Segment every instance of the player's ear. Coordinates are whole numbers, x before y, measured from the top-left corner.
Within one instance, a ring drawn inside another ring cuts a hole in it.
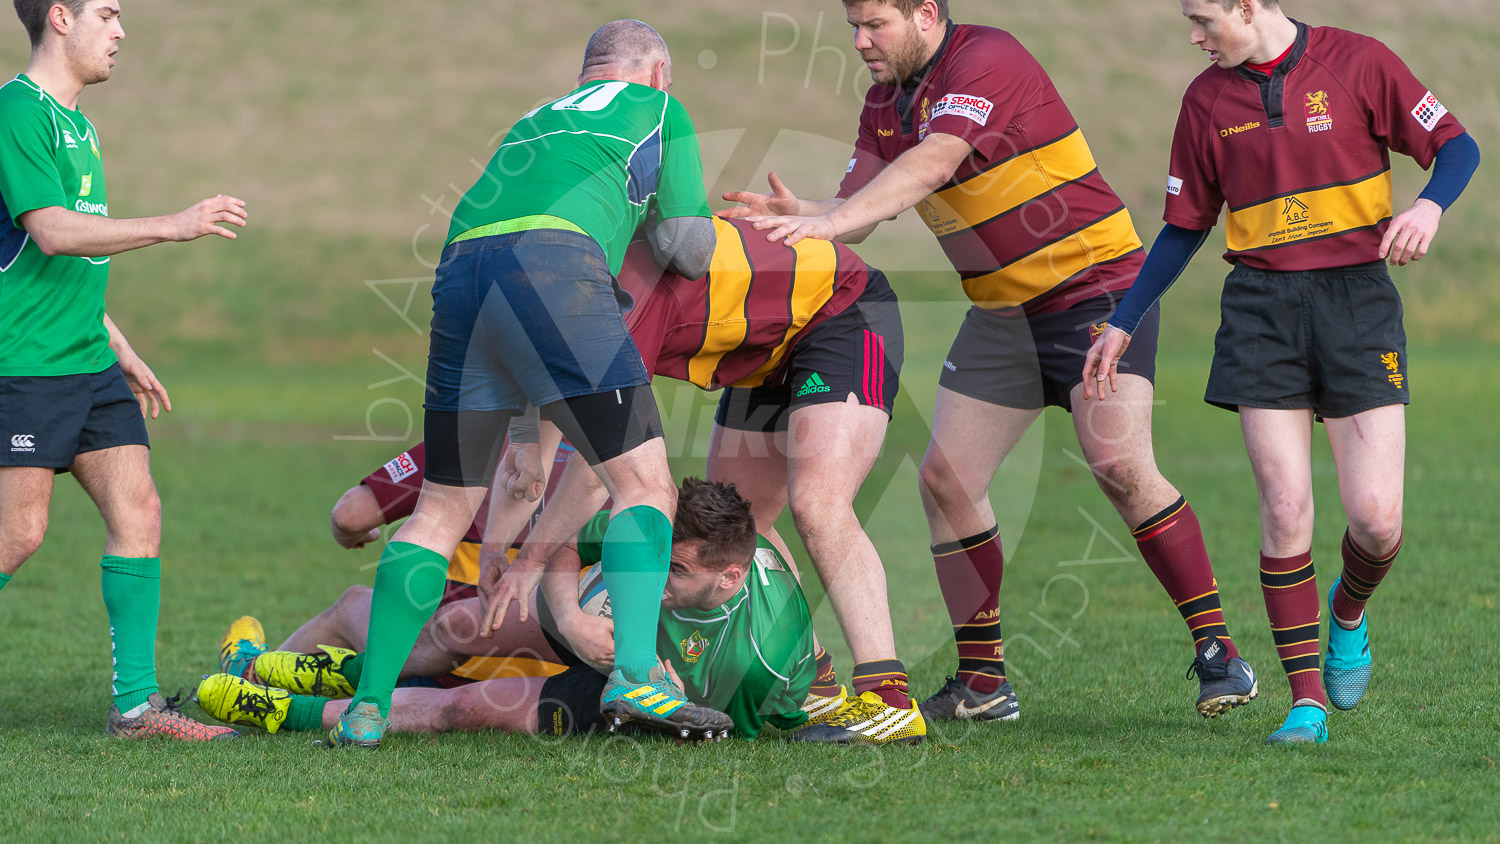
[[[67,7],[61,3],[53,3],[48,12],[48,21],[55,31],[65,36],[72,25],[72,16]]]

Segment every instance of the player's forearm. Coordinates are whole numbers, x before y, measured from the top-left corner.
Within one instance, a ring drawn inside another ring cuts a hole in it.
[[[132,351],[130,344],[106,312],[102,321],[109,335],[108,346],[119,356]]]
[[[168,217],[116,219],[81,213],[54,206],[31,211],[21,215],[20,222],[44,254],[51,256],[92,257],[105,257],[173,240],[175,231]]]
[[[881,222],[891,219],[925,199],[951,179],[958,166],[972,150],[967,142],[949,135],[932,135],[916,147],[901,155],[854,195],[826,213],[842,239],[862,232],[866,234]]]
[[[1177,280],[1206,240],[1210,230],[1192,230],[1166,224],[1159,235],[1135,281],[1108,321],[1109,325],[1132,335],[1145,315]]]
[[[559,625],[582,613],[578,606],[580,558],[572,544],[566,544],[548,559],[539,587],[541,595]]]
[[[575,453],[569,461],[557,488],[531,532],[518,556],[533,560],[549,560],[576,537],[578,533],[598,511],[608,496],[608,492],[581,456]]]

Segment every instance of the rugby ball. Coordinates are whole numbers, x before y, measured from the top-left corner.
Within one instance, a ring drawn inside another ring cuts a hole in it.
[[[579,606],[586,613],[597,617],[612,618],[610,599],[605,587],[601,565],[589,565],[580,571],[578,588]]]

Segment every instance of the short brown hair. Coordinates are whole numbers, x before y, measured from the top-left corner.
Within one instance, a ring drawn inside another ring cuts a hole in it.
[[[25,28],[33,49],[40,45],[47,29],[49,13],[53,6],[62,5],[75,17],[82,14],[89,0],[12,0],[18,17]]]
[[[843,0],[846,7],[872,2],[895,7],[905,18],[910,19],[914,17],[916,11],[924,4],[925,0]],[[948,0],[934,0],[936,5],[939,19],[946,21],[949,16]],[[1223,0],[1224,3],[1230,0]]]
[[[740,495],[733,484],[706,481],[698,478],[690,477],[683,480],[679,493],[673,533],[673,543],[701,542],[698,558],[700,564],[711,570],[721,571],[736,563],[748,563],[754,554],[757,543],[757,532],[750,503]]]
[[[1222,8],[1227,12],[1233,11],[1239,4],[1242,0],[1217,0]],[[1278,0],[1259,0],[1260,5],[1267,8],[1276,8],[1279,4]]]

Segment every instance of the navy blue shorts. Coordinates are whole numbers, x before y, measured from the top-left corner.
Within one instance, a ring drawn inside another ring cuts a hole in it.
[[[1317,418],[1344,418],[1380,407],[1410,403],[1402,301],[1383,261],[1363,265],[1303,272],[1274,272],[1237,265],[1226,281],[1221,300],[1221,317],[1205,400],[1221,408],[1313,409]]]
[[[99,373],[56,376],[0,376],[0,466],[67,469],[79,454],[130,445],[150,445],[140,405],[117,363]]]
[[[425,408],[445,412],[513,410],[649,384],[649,376],[622,316],[633,300],[617,286],[598,244],[591,237],[566,230],[544,229],[460,241],[446,247],[435,277]]]
[[[1033,410],[1055,405],[1071,412],[1071,390],[1082,382],[1083,363],[1095,336],[1113,312],[1117,299],[1107,294],[1082,301],[1063,311],[1027,316],[1017,310],[1001,312],[971,307],[952,345],[939,378],[940,385],[959,394],[1004,407]],[[1142,319],[1118,365],[1118,373],[1139,375],[1154,383],[1160,309],[1154,306]]]

